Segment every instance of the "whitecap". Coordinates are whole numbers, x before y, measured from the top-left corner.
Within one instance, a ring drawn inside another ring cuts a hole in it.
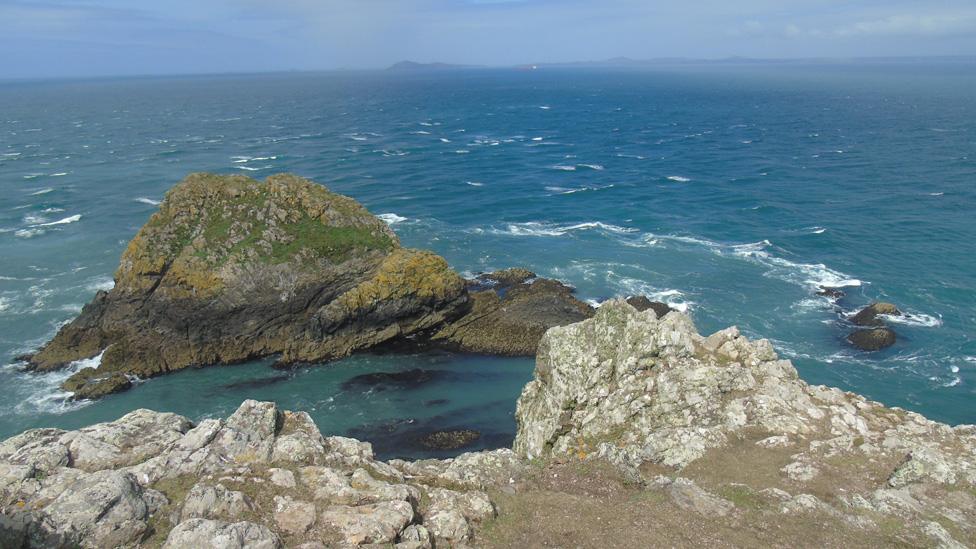
[[[544,140],[544,138],[542,137],[534,137],[533,136],[532,141],[536,142],[540,142]]]
[[[30,193],[30,196],[35,196],[47,194],[54,191],[54,189],[52,188],[46,188]]]
[[[562,171],[576,171],[578,167],[571,165],[556,165],[551,167],[553,168],[551,169]]]
[[[470,181],[466,181],[466,184],[472,186],[476,187],[480,187],[484,185],[484,184],[480,182]]]
[[[4,311],[8,310],[11,304],[9,300],[9,299],[0,296],[0,312],[4,312]]]
[[[39,173],[32,173],[24,176],[23,175],[23,179],[25,179],[29,180],[37,178],[42,176],[45,174]]]
[[[550,110],[551,108],[552,107],[547,105],[546,105],[539,106],[539,109],[546,110]]]
[[[534,222],[514,223],[509,224],[503,229],[492,228],[491,231],[495,234],[500,234],[518,236],[562,236],[572,232],[579,231],[595,230],[618,234],[637,233],[636,229],[598,222],[585,222],[573,224],[555,224],[538,222]]]
[[[86,289],[93,292],[102,291],[109,291],[113,289],[115,285],[114,280],[110,277],[100,277],[93,280],[86,285]]]
[[[579,164],[578,166],[598,171],[602,171],[605,169],[604,166],[597,164]]]
[[[241,170],[250,171],[258,171],[264,168],[249,167],[247,166],[236,166],[234,167]]]
[[[60,225],[73,223],[78,221],[83,217],[79,213],[59,220],[47,223],[41,223],[36,226],[43,227]]]
[[[104,351],[95,357],[72,362],[66,367],[58,371],[41,374],[22,375],[20,386],[26,390],[27,395],[17,405],[15,409],[18,413],[33,415],[38,413],[55,414],[61,414],[79,409],[92,403],[90,400],[73,400],[73,393],[65,391],[60,388],[61,384],[71,376],[85,368],[97,368],[101,362]]]
[[[407,220],[408,218],[400,216],[394,213],[386,213],[377,215],[377,217],[385,222],[389,225],[396,224]]]
[[[451,143],[451,140],[442,137],[438,139],[443,143]]]
[[[453,151],[457,154],[469,154],[470,152],[469,150],[465,149],[460,149]]]
[[[411,134],[418,135],[430,135],[430,132],[422,130],[417,130],[419,131],[415,131],[411,132]]]
[[[31,238],[35,236],[41,235],[46,232],[42,229],[31,228],[29,229],[24,229],[18,230],[14,233],[16,237],[23,238]]]
[[[942,326],[943,322],[940,315],[938,318],[933,316],[920,313],[906,312],[901,315],[878,315],[885,320],[894,323],[911,326],[920,327],[928,327],[930,328]]]
[[[665,179],[675,182],[685,183],[691,181],[691,179],[686,177],[680,176],[667,176],[667,178]]]
[[[58,177],[65,176],[69,174],[69,172],[60,172],[51,174],[50,173],[50,177]]]
[[[42,209],[42,213],[57,213],[65,211],[63,208],[51,207],[43,210]]]
[[[144,197],[140,197],[135,199],[134,199],[137,203],[138,202],[150,205],[157,206],[161,204],[161,201],[155,200],[148,198]]]

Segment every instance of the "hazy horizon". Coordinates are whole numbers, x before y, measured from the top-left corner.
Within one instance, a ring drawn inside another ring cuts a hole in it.
[[[285,0],[273,3],[256,0],[216,0],[205,3],[177,0],[164,4],[137,3],[120,0],[0,0],[0,46],[7,54],[0,58],[0,78],[74,77],[383,68],[401,60],[494,66],[603,60],[617,57],[715,59],[738,57],[769,59],[966,56],[976,55],[976,4],[957,0],[910,2],[815,0],[787,3],[764,0],[747,0],[731,5],[713,0],[694,5],[669,0],[651,5],[635,0],[610,0],[598,3],[575,0],[359,0]]]

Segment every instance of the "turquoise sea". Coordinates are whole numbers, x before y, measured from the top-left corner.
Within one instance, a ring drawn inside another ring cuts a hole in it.
[[[12,357],[38,347],[101,288],[109,288],[121,252],[170,186],[192,171],[244,173],[258,178],[284,171],[299,173],[359,200],[390,223],[406,245],[435,250],[461,272],[472,273],[517,265],[566,281],[586,300],[641,293],[688,310],[704,333],[735,324],[749,336],[770,338],[781,355],[794,361],[806,381],[841,387],[951,423],[976,423],[976,66],[971,64],[915,64],[677,66],[642,69],[465,70],[433,72],[354,72],[51,81],[0,81],[0,354],[0,436],[39,426],[74,427],[115,418],[139,406],[174,411],[195,418],[226,416],[245,398],[274,399],[284,408],[309,411],[323,432],[371,439],[383,457],[431,455],[412,442],[432,428],[470,427],[484,432],[480,447],[506,446],[514,433],[514,402],[531,373],[533,360],[430,354],[404,356],[366,355],[282,375],[260,363],[188,371],[140,383],[134,390],[93,403],[67,401],[56,385],[67,374],[20,374]],[[868,355],[847,346],[844,316],[877,298],[896,303],[909,314],[894,326],[900,338],[894,348]],[[363,374],[423,370],[424,383],[360,383]],[[814,294],[819,285],[842,286],[848,296],[836,303]]]

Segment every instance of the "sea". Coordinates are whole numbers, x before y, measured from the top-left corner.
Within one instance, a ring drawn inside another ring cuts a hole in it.
[[[113,273],[126,243],[157,208],[167,189],[193,171],[263,176],[294,172],[358,200],[390,224],[406,246],[432,249],[466,275],[518,265],[573,285],[579,297],[596,304],[615,297],[643,294],[689,313],[703,334],[734,325],[751,338],[768,338],[808,382],[838,387],[954,425],[976,421],[976,64],[915,61],[889,62],[680,65],[633,68],[542,67],[537,70],[495,69],[299,73],[0,82],[0,365],[0,439],[36,427],[74,428],[114,419],[139,407],[176,412],[195,420],[227,416],[245,399],[275,400],[282,408],[309,412],[324,434],[360,437],[373,442],[380,457],[446,457],[459,451],[433,451],[418,442],[432,430],[470,428],[483,434],[469,449],[502,447],[512,443],[516,399],[535,367],[531,358],[502,358],[434,352],[403,355],[366,354],[284,373],[269,368],[271,360],[190,370],[137,383],[133,390],[96,401],[74,401],[57,386],[73,370],[98,363],[97,357],[74,364],[66,371],[41,375],[24,373],[14,357],[40,347],[96,293],[113,287]],[[906,315],[889,319],[899,338],[896,346],[871,354],[848,346],[846,316],[875,300],[894,302]],[[838,301],[816,295],[820,286],[841,288],[847,295]]]

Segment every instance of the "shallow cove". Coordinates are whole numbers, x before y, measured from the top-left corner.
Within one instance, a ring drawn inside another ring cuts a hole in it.
[[[271,359],[239,365],[190,369],[141,383],[129,391],[110,396],[68,413],[43,412],[32,416],[5,416],[0,422],[0,440],[28,428],[49,427],[75,429],[98,422],[111,421],[134,409],[145,408],[182,414],[194,420],[228,417],[245,398],[276,402],[281,409],[308,411],[324,435],[353,436],[372,442],[379,459],[449,457],[467,451],[510,446],[515,434],[514,397],[532,377],[533,359],[491,357],[433,352],[401,355],[359,355],[326,365],[313,365],[283,373],[270,369]],[[420,438],[436,430],[475,429],[483,435],[470,445],[457,450],[440,451],[421,446]],[[412,373],[423,373],[412,383],[407,382]],[[383,379],[398,380],[391,384]],[[379,373],[395,375],[375,376]]]

